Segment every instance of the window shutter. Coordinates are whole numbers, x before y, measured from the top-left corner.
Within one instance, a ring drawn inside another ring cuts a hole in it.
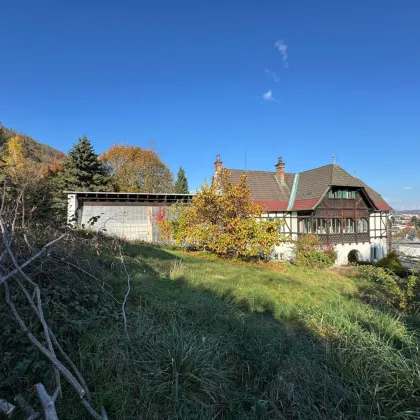
[[[338,190],[338,198],[342,198],[342,190]]]
[[[334,198],[334,195],[332,190],[330,190],[329,193],[329,198]]]
[[[356,191],[352,191],[351,194],[351,198],[354,199],[356,198]]]

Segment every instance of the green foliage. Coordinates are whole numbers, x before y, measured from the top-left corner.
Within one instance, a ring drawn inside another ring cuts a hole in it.
[[[410,241],[414,241],[415,240],[417,235],[415,230],[411,230],[407,235],[407,239]]]
[[[65,189],[83,191],[96,191],[107,190],[107,184],[109,179],[103,166],[94,150],[92,145],[87,137],[83,136],[78,141],[70,150],[66,159],[63,163],[63,172],[58,173],[58,177],[61,181],[62,185]]]
[[[175,183],[175,193],[182,194],[187,194],[189,193],[188,184],[184,169],[180,167],[177,175],[177,179]]]
[[[261,207],[253,203],[250,191],[246,184],[246,176],[241,177],[238,185],[233,186],[230,181],[230,172],[224,169],[218,175],[218,179],[211,186],[203,185],[201,190],[194,196],[190,205],[180,208],[178,214],[173,217],[158,221],[162,236],[167,239],[172,238],[179,245],[199,250],[203,250],[226,257],[235,257],[245,260],[267,258],[280,242],[279,222],[267,222],[260,219],[262,212]]]
[[[56,172],[49,178],[49,187],[51,192],[52,198],[51,208],[55,218],[63,223],[66,219],[67,203],[67,198],[64,190],[85,191],[108,191],[108,187],[109,177],[94,151],[93,147],[90,142],[86,137],[81,137],[75,145],[71,149],[66,158]]]
[[[407,270],[402,264],[399,259],[398,255],[396,251],[390,251],[387,255],[387,256],[379,260],[376,264],[379,267],[381,267],[389,270],[398,275],[403,276],[407,274]]]
[[[309,235],[301,235],[296,242],[296,258],[295,263],[299,266],[311,268],[326,268],[334,265],[337,258],[337,254],[332,246],[323,245],[319,242],[319,238],[315,235]]]
[[[388,268],[372,266],[360,266],[358,269],[359,278],[367,280],[369,282],[367,287],[362,288],[364,297],[371,303],[381,306],[390,307],[412,313],[416,311],[420,304],[420,281],[418,276],[413,273],[406,278],[401,278]]]

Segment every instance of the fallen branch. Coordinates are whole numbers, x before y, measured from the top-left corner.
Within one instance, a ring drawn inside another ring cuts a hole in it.
[[[0,399],[0,412],[8,417],[11,417],[13,413],[16,408],[16,406],[10,403],[3,399]]]
[[[35,260],[40,257],[43,253],[55,243],[62,239],[67,235],[65,233],[42,247],[40,251],[31,257],[19,266],[19,268],[16,268],[5,275],[0,277],[0,286],[7,280],[13,276],[21,270],[30,264]],[[4,222],[2,222],[2,225],[4,225]]]
[[[42,407],[44,415],[44,420],[58,420],[58,418],[55,407],[55,402],[54,398],[49,395],[45,389],[44,385],[41,382],[35,385],[36,391]]]

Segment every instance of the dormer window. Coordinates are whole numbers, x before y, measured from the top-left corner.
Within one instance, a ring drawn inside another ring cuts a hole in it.
[[[355,199],[356,197],[356,191],[352,191],[348,189],[344,188],[339,189],[333,188],[329,190],[328,197],[332,199]]]

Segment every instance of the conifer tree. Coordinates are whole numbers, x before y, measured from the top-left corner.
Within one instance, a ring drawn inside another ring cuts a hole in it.
[[[175,185],[175,193],[182,194],[189,194],[188,183],[184,170],[181,166],[180,168],[177,175],[177,179]]]
[[[60,175],[62,179],[62,184],[64,188],[74,190],[93,191],[106,190],[109,179],[103,166],[94,150],[92,145],[87,137],[83,136],[78,141],[70,150],[66,159],[63,163],[63,171]]]

